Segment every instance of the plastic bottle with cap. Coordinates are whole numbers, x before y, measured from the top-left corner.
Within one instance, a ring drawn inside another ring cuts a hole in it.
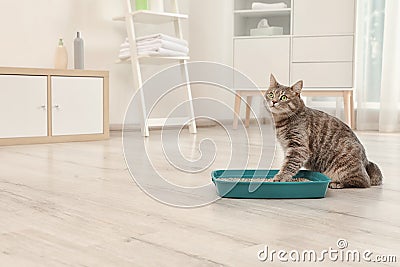
[[[77,69],[84,69],[84,42],[82,38],[81,37],[81,33],[79,32],[77,32],[77,36],[74,40],[74,68]]]
[[[56,49],[55,60],[55,65],[54,65],[56,69],[67,69],[68,63],[68,56],[67,51],[64,45],[63,39],[61,38],[60,37],[58,45]]]

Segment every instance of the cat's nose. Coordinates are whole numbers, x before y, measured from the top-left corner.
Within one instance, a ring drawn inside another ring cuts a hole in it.
[[[277,101],[272,100],[272,106],[274,106],[277,102]]]

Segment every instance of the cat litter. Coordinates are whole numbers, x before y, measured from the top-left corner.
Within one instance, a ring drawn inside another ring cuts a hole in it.
[[[280,170],[216,170],[211,173],[212,181],[216,187],[217,194],[224,198],[276,198],[280,199],[305,198],[321,198],[325,197],[330,179],[322,173],[304,170],[300,170],[290,181],[284,182],[272,182],[272,179]]]

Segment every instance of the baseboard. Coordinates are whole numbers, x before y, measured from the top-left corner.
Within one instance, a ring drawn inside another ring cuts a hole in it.
[[[110,124],[110,131],[122,131],[122,129],[124,129],[128,131],[136,131],[140,130],[140,124],[126,124],[125,126],[122,124]],[[205,119],[196,119],[196,124],[198,128],[202,128],[213,127],[217,126],[217,122]],[[221,123],[225,125],[232,125],[234,120],[230,119],[223,119],[221,120],[217,120]],[[250,125],[256,125],[259,123],[264,123],[262,118],[257,121],[257,119],[255,118],[251,118],[250,121]],[[156,127],[153,129],[157,129]],[[268,118],[267,121],[265,122],[268,122]]]

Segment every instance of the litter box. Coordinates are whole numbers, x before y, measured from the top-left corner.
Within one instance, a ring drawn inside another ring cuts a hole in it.
[[[272,179],[278,172],[278,170],[216,170],[212,172],[212,180],[216,187],[219,196],[227,198],[274,198],[278,199],[309,198],[324,198],[326,194],[329,182],[332,180],[322,173],[304,170],[300,170],[293,178],[305,178],[310,181],[280,182],[272,182],[262,181],[260,178]],[[252,181],[252,179],[257,179]]]

